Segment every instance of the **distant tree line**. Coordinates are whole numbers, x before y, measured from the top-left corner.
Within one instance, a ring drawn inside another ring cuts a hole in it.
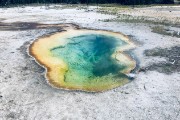
[[[173,3],[174,0],[0,0],[0,5],[3,6],[14,4],[24,4],[39,3],[60,3],[75,4],[87,4],[92,3],[107,4],[114,3],[126,5],[135,5],[150,4],[158,3],[159,4],[166,4]]]

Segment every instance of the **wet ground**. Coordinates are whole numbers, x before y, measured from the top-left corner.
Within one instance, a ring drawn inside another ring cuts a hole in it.
[[[156,71],[168,74],[171,74],[175,72],[180,72],[180,46],[176,46],[174,47],[162,49],[163,48],[157,48],[149,50],[145,50],[145,53],[143,53],[147,56],[158,57],[162,58],[161,57],[166,59],[166,61],[157,63],[153,63],[150,65],[144,68],[146,70],[144,71],[149,70],[156,70]],[[142,71],[142,69],[139,70]]]

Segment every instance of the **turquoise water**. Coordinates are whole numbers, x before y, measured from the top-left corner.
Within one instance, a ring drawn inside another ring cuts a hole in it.
[[[99,77],[102,77],[110,74],[118,76],[119,74],[120,76],[119,71],[125,68],[126,66],[120,64],[114,59],[110,56],[115,52],[116,47],[122,46],[126,44],[128,44],[127,43],[121,40],[111,36],[102,35],[98,34],[88,34],[79,36],[76,37],[68,38],[69,43],[64,46],[59,46],[51,49],[51,53],[52,52],[54,56],[58,57],[64,60],[68,66],[68,71],[65,76],[65,80],[68,81],[78,81],[85,82],[85,81]]]

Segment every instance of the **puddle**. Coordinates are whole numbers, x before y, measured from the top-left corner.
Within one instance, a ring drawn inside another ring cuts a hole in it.
[[[121,86],[131,81],[127,75],[136,67],[136,62],[128,55],[122,52],[131,49],[136,46],[130,41],[128,37],[121,34],[107,31],[95,30],[80,29],[76,29],[71,27],[65,31],[57,33],[53,35],[41,38],[33,42],[30,47],[29,50],[30,55],[34,57],[39,64],[46,68],[47,74],[46,72],[46,77],[49,84],[54,87],[59,88],[74,90],[79,90],[91,92],[96,92],[108,90],[116,87]]]

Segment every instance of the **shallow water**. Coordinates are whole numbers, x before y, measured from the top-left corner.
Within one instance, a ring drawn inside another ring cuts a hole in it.
[[[119,77],[125,77],[127,76],[119,72],[119,71],[126,68],[127,67],[123,65],[118,63],[118,61],[117,61],[111,57],[114,52],[115,52],[116,48],[124,45],[127,44],[127,43],[115,37],[98,34],[88,34],[75,37],[74,37],[66,39],[69,41],[65,46],[59,46],[51,49],[51,54],[52,52],[53,56],[61,58],[68,66],[68,70],[66,74],[65,75],[65,81],[71,83],[77,83],[75,84],[81,83],[83,84],[89,82],[87,83],[94,81],[92,80],[98,79],[103,76],[103,80],[108,80],[112,79],[116,80],[118,76]]]

